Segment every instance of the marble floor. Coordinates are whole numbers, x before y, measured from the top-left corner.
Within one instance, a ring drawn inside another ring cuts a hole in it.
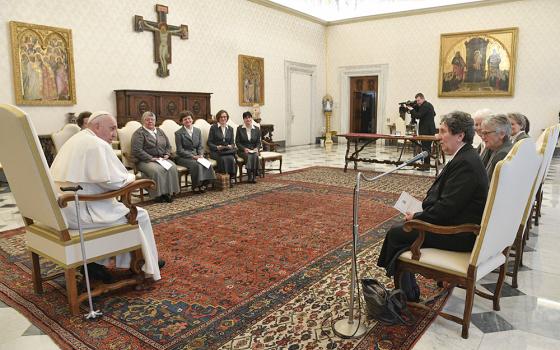
[[[491,302],[475,296],[472,321],[468,340],[460,338],[461,329],[459,325],[438,317],[413,348],[418,349],[560,349],[560,272],[556,264],[559,254],[555,247],[560,246],[560,233],[557,229],[560,225],[560,157],[554,157],[544,188],[544,196],[541,222],[539,226],[534,226],[524,256],[524,266],[519,274],[519,289],[514,289],[509,285],[510,279],[506,279],[501,301],[501,312],[492,311]],[[44,334],[17,311],[0,302],[0,350],[25,349],[41,350],[58,348],[48,336]],[[283,151],[283,170],[288,171],[310,166],[324,166],[343,167],[344,161],[345,145],[335,145],[329,151],[317,145],[302,146],[289,148]],[[16,206],[6,184],[2,183],[0,187],[0,233],[23,225]],[[464,291],[456,288],[444,309],[449,313],[461,315],[464,305]],[[381,159],[389,159],[397,151],[392,147],[377,146],[369,152]],[[481,280],[478,288],[492,290],[497,278],[497,274],[492,274]],[[394,168],[388,165],[369,164],[360,165],[360,169],[368,169],[384,171]],[[405,168],[399,172],[435,176],[434,170],[427,173]]]

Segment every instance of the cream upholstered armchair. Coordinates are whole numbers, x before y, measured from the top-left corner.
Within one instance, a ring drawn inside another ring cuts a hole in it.
[[[512,248],[514,259],[513,270],[506,274],[512,277],[512,288],[518,288],[518,282],[517,280],[519,268],[522,264],[522,260],[525,243],[529,236],[530,220],[535,207],[534,203],[542,190],[541,188],[547,173],[554,151],[558,136],[558,126],[551,126],[542,133],[537,140],[536,147],[537,153],[543,158],[537,174],[535,182],[527,201],[520,227],[517,234],[516,239]]]
[[[80,303],[88,298],[86,293],[78,294],[76,278],[76,268],[82,265],[82,255],[80,245],[79,232],[68,228],[60,207],[64,207],[74,196],[69,194],[58,197],[35,131],[27,115],[21,110],[13,106],[0,104],[0,118],[4,124],[0,131],[0,138],[11,145],[9,150],[5,147],[0,147],[0,158],[17,205],[25,223],[27,247],[31,255],[33,288],[36,293],[43,293],[42,282],[65,274],[67,296],[72,315],[79,314]],[[114,284],[96,286],[92,292],[94,296],[126,286],[141,284],[143,279],[142,266],[141,237],[136,218],[137,209],[130,204],[130,192],[135,189],[152,186],[153,182],[149,180],[141,180],[132,183],[120,190],[97,195],[82,196],[81,200],[85,201],[106,199],[119,196],[130,211],[127,223],[84,231],[87,260],[89,262],[127,252],[133,252],[133,260],[131,267],[136,277],[121,280]],[[59,266],[64,272],[49,276],[42,276],[39,257],[49,260]]]
[[[205,158],[207,158],[211,163],[211,164],[215,169],[217,166],[217,164],[216,160],[209,158],[210,153],[210,149],[207,143],[211,125],[206,120],[202,119],[197,119],[194,123],[193,125],[201,130],[201,135],[202,139],[201,142],[203,147]]]
[[[542,183],[543,183],[550,166],[551,159],[549,159],[546,165],[545,172],[542,180],[536,194],[534,209],[532,217],[535,221],[535,225],[539,226],[539,219],[541,216],[541,209],[543,192],[542,191]],[[558,141],[560,129],[560,124],[555,124],[557,125],[550,127],[554,129],[551,132],[551,138],[550,142],[552,143],[552,149],[554,149]]]
[[[76,124],[66,124],[62,129],[51,134],[51,138],[55,147],[57,153],[60,149],[65,142],[82,129]]]
[[[128,121],[124,127],[117,130],[118,138],[120,143],[120,147],[122,152],[122,161],[125,166],[130,169],[133,169],[135,174],[138,173],[132,155],[132,136],[135,131],[142,126],[140,122],[134,121]]]
[[[177,148],[175,141],[175,132],[182,127],[178,123],[171,119],[168,119],[163,121],[159,128],[164,132],[168,139],[171,145],[172,151],[171,158],[173,161],[176,157]],[[185,187],[189,186],[188,185],[188,173],[189,175],[188,168],[177,164],[176,165],[179,177],[179,184],[181,184],[181,177],[184,176],[185,183]]]
[[[467,339],[472,310],[474,294],[493,300],[494,310],[500,310],[499,299],[504,279],[510,248],[514,241],[523,216],[524,210],[543,157],[535,152],[535,143],[530,139],[526,139],[515,144],[506,158],[497,164],[490,185],[488,197],[480,225],[438,226],[415,220],[405,222],[404,229],[409,231],[415,229],[421,232],[409,251],[404,252],[397,260],[395,281],[399,282],[403,271],[419,273],[426,277],[448,282],[450,287],[459,286],[466,288],[465,308],[462,319],[440,311],[441,316],[462,325],[462,337]],[[432,248],[422,248],[425,231],[441,234],[453,234],[461,232],[475,232],[477,238],[472,252],[456,252]],[[476,282],[500,266],[500,271],[494,295],[487,294],[476,289]],[[427,308],[421,304],[417,304],[418,307]]]

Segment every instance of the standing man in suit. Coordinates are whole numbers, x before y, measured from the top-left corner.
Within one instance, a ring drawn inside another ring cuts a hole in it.
[[[419,122],[418,133],[420,135],[432,135],[436,134],[436,130],[434,118],[436,114],[433,105],[427,101],[422,93],[417,93],[415,96],[416,104],[414,107],[406,105],[411,115],[411,123],[415,123],[418,119]],[[422,141],[422,150],[431,153],[431,149],[432,141]],[[419,170],[428,171],[430,167],[430,157],[424,157],[424,166]]]
[[[216,178],[212,167],[207,168],[197,161],[201,158],[204,158],[204,152],[202,144],[202,135],[200,129],[193,126],[193,113],[190,111],[183,111],[179,113],[179,122],[184,126],[175,132],[175,138],[177,153],[176,163],[180,165],[188,168],[191,178],[192,188],[195,193],[204,193],[210,181]]]
[[[489,183],[485,169],[480,158],[472,146],[474,134],[474,123],[470,115],[464,112],[454,111],[442,117],[438,136],[441,141],[442,150],[448,155],[453,156],[433,183],[422,203],[423,211],[415,213],[406,213],[405,220],[420,220],[436,225],[451,226],[465,224],[480,224],[486,201]],[[409,250],[418,235],[418,231],[404,232],[402,223],[394,226],[387,232],[378,261],[377,265],[386,269],[388,276],[394,276],[396,260],[403,252]],[[467,252],[472,250],[476,237],[473,233],[464,233],[452,235],[443,235],[426,232],[423,248],[434,248]],[[401,284],[409,300],[419,300],[419,290],[413,274],[404,273]]]
[[[261,147],[261,134],[260,129],[253,124],[252,114],[248,111],[243,113],[243,120],[244,124],[239,126],[236,133],[236,145],[238,149],[238,155],[244,159],[245,165],[248,175],[248,182],[252,183],[256,183],[256,177],[258,172],[259,158],[259,151]]]

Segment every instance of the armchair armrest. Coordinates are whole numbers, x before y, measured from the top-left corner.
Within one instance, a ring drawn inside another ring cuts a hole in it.
[[[131,193],[136,190],[155,187],[155,182],[152,180],[142,179],[140,180],[136,180],[117,190],[93,195],[79,195],[79,199],[82,201],[95,201],[113,198],[121,197],[121,201],[130,211],[128,218],[128,224],[136,224],[137,210],[136,206],[132,205],[131,200]],[[58,198],[59,207],[63,208],[67,206],[68,202],[76,200],[74,194],[67,193]]]
[[[445,235],[467,232],[472,232],[476,235],[478,235],[480,230],[480,226],[475,224],[465,224],[454,226],[444,226],[431,224],[420,220],[408,220],[403,226],[403,231],[409,232],[415,229],[420,233],[411,246],[412,258],[414,260],[419,260],[421,255],[420,250],[425,238],[425,231],[427,231],[438,234],[447,234]]]
[[[261,142],[263,145],[263,149],[266,147],[264,146],[268,147],[268,150],[274,152],[276,151],[276,147],[280,146],[279,145],[279,144],[273,142],[269,142],[263,139],[262,138]]]

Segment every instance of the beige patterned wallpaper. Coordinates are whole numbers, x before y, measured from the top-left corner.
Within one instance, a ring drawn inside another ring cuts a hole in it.
[[[532,136],[537,137],[541,129],[557,121],[560,108],[560,71],[559,67],[560,57],[560,25],[558,19],[560,15],[560,0],[523,0],[473,8],[378,20],[331,26],[327,28],[327,90],[333,95],[335,102],[340,101],[340,67],[353,66],[388,64],[386,100],[386,117],[398,122],[403,129],[404,125],[398,115],[398,102],[414,98],[415,93],[421,91],[434,106],[437,113],[442,114],[457,109],[472,112],[485,107],[497,112],[519,111],[526,114],[531,121]],[[438,98],[438,81],[440,34],[458,32],[481,30],[506,27],[519,27],[519,38],[514,97],[497,98]],[[340,128],[340,111],[338,102],[334,111],[334,126]]]
[[[65,114],[90,109],[116,111],[114,89],[138,89],[212,92],[212,112],[225,108],[236,122],[241,122],[241,113],[247,109],[238,105],[237,70],[238,54],[263,57],[265,64],[265,105],[261,109],[264,122],[275,124],[275,139],[285,140],[284,60],[318,65],[318,93],[323,95],[325,85],[325,27],[321,25],[244,0],[166,0],[162,2],[153,0],[62,0],[54,1],[32,0],[0,0],[0,38],[0,52],[4,52],[0,66],[0,102],[15,104],[12,76],[11,47],[9,40],[9,21],[18,21],[72,29],[77,92],[77,105],[64,107],[21,107],[31,115],[39,134],[49,133],[58,129],[65,123]],[[156,76],[157,65],[153,62],[153,36],[151,32],[138,33],[133,31],[133,15],[141,15],[147,20],[156,21],[154,7],[157,2],[169,6],[168,23],[175,25],[184,24],[189,25],[189,40],[172,39],[173,63],[169,66],[171,75],[164,79]]]

